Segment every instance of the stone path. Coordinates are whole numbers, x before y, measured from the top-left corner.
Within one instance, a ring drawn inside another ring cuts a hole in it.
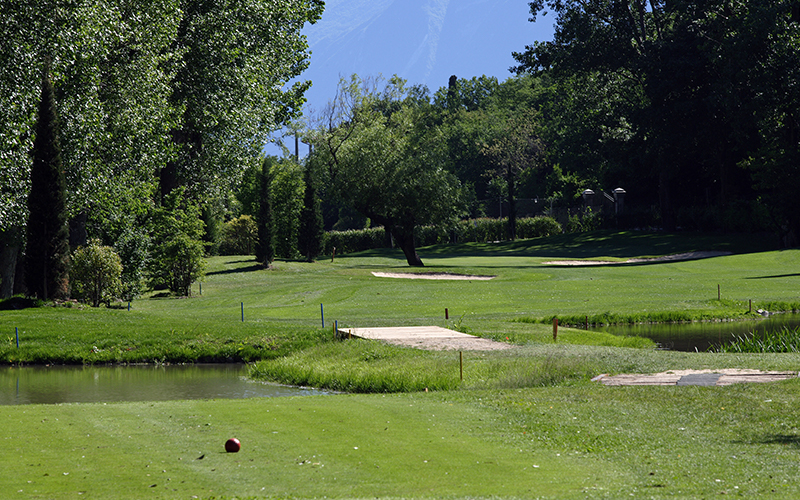
[[[598,381],[607,386],[673,385],[682,386],[688,385],[703,386],[724,386],[739,383],[754,382],[758,383],[779,381],[800,376],[799,372],[787,371],[765,371],[738,369],[723,369],[719,370],[675,370],[652,374],[623,374],[611,376],[604,374],[595,377],[592,381]]]
[[[345,336],[350,336],[373,340],[379,340],[394,344],[430,350],[497,350],[514,348],[515,346],[478,337],[436,326],[419,326],[415,327],[387,327],[365,328],[340,328],[339,332]]]

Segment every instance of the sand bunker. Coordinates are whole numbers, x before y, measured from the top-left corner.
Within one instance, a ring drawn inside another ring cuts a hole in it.
[[[718,251],[696,251],[659,257],[649,258],[639,258],[629,259],[625,261],[604,261],[582,260],[572,260],[552,261],[544,262],[543,265],[576,266],[592,266],[637,263],[660,262],[665,262],[691,260],[730,255],[732,252]]]
[[[497,276],[490,276],[470,275],[443,273],[396,273],[376,272],[372,272],[373,276],[380,277],[394,278],[417,279],[440,280],[490,280]]]

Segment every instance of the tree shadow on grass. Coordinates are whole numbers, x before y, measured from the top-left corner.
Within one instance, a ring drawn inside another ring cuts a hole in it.
[[[764,276],[759,276],[749,277],[743,278],[748,280],[761,279],[784,278],[787,277],[796,277],[800,276],[800,273],[793,273],[791,274],[774,275]]]
[[[217,271],[214,271],[206,273],[207,276],[216,275],[237,274],[247,272],[257,271],[266,269],[265,267],[259,264],[255,263],[251,265],[246,267],[238,267],[233,269],[229,269]],[[237,262],[229,262],[232,263],[253,262],[251,261],[239,261]]]
[[[792,447],[800,450],[800,435],[794,434],[774,434],[772,435],[767,435],[751,440],[748,444],[775,444]]]

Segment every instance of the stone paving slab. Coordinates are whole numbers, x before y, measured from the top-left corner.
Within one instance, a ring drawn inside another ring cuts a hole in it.
[[[482,338],[436,326],[416,326],[414,327],[385,327],[363,328],[339,328],[339,332],[344,336],[352,336],[366,339],[383,341],[398,345],[402,345],[431,350],[497,350],[515,348],[513,345]]]
[[[771,382],[799,377],[798,372],[788,371],[778,371],[764,372],[756,370],[734,369],[723,369],[721,370],[680,370],[670,371],[654,374],[623,374],[612,376],[605,374],[599,375],[591,380],[598,381],[607,386],[661,385],[724,386],[739,383],[760,383]]]

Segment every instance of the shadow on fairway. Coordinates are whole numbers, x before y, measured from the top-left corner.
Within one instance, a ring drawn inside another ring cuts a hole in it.
[[[418,253],[425,263],[436,258],[506,256],[569,259],[587,259],[597,257],[631,258],[645,256],[661,256],[696,251],[724,251],[736,254],[763,252],[778,249],[768,235],[736,234],[673,233],[634,231],[613,231],[604,230],[585,233],[573,233],[533,239],[479,243],[443,244],[417,248]],[[406,261],[399,249],[384,248],[340,255],[336,259],[346,259],[350,257],[374,257],[389,258]],[[632,266],[652,263],[627,263]]]
[[[769,435],[754,441],[760,444],[777,444],[787,446],[791,446],[795,448],[800,448],[800,435],[780,434],[774,435]]]
[[[218,271],[214,271],[206,273],[207,276],[216,275],[236,274],[255,271],[264,270],[265,268],[259,264],[253,264],[246,267],[240,267]],[[226,264],[232,264],[248,262],[253,262],[251,261],[237,261],[235,262],[229,262]]]
[[[775,275],[763,276],[759,276],[743,278],[748,280],[765,279],[781,278],[792,277],[796,277],[800,276],[800,273],[794,273],[790,274]]]

